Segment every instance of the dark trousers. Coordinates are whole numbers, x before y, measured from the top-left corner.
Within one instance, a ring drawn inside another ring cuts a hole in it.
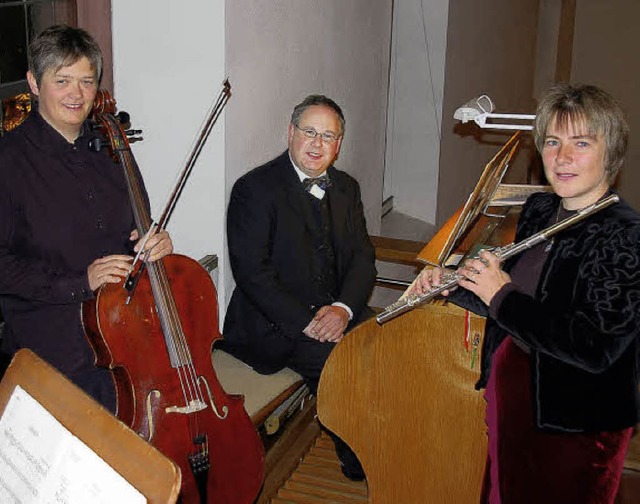
[[[318,385],[321,373],[325,363],[336,344],[331,342],[321,342],[301,334],[296,341],[296,345],[287,363],[288,367],[295,371],[303,377],[313,395],[317,395]]]
[[[301,334],[296,341],[296,346],[289,359],[287,365],[304,378],[312,394],[317,395],[318,384],[323,367],[336,343],[318,341]],[[343,473],[349,478],[357,481],[362,480],[365,476],[360,462],[355,454],[347,444],[335,434],[323,426],[323,428],[333,440],[337,455],[341,463]],[[358,319],[354,321],[348,326],[347,331],[368,319],[373,315],[373,311],[367,307]]]
[[[321,342],[308,337],[302,333],[297,337],[296,345],[287,362],[287,366],[295,371],[304,378],[312,394],[316,395],[320,376],[325,363],[336,344],[331,342]],[[358,318],[351,321],[347,327],[346,333],[361,323],[372,317],[375,313],[367,305]],[[349,337],[347,333],[345,337]]]

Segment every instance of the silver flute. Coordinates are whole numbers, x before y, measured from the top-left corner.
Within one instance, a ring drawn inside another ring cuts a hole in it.
[[[593,214],[619,201],[619,197],[614,194],[580,210],[575,214],[548,227],[519,242],[488,250],[498,257],[501,262],[547,240],[552,236]],[[445,291],[454,288],[462,276],[456,271],[450,270],[443,274],[439,284],[423,294],[412,294],[402,298],[385,308],[376,318],[377,323],[382,324],[412,309],[416,306],[429,301],[433,299]]]

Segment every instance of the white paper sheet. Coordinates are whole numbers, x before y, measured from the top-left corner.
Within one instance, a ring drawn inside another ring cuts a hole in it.
[[[0,503],[5,504],[81,504],[146,503],[144,496],[82,442],[64,427],[43,407],[20,386],[16,386],[0,421]]]

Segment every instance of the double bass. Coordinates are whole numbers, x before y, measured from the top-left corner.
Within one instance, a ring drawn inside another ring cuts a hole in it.
[[[258,493],[263,480],[264,454],[261,441],[244,408],[242,396],[227,395],[219,382],[212,364],[211,353],[213,343],[220,338],[216,290],[210,276],[198,262],[183,255],[172,254],[156,262],[142,262],[133,282],[106,284],[99,289],[94,300],[83,305],[83,321],[87,335],[96,355],[96,364],[111,371],[115,381],[118,418],[180,466],[182,478],[181,503],[252,503]],[[115,117],[115,102],[106,91],[100,90],[94,106],[94,120],[109,140],[111,153],[124,172],[136,226],[140,237],[146,236],[154,224],[149,213],[139,174],[125,130]]]

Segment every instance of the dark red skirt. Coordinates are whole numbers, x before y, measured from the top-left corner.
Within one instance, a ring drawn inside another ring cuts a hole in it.
[[[510,338],[506,338],[494,355],[491,374],[485,394],[487,402],[487,420],[489,443],[484,485],[481,504],[605,504],[614,503],[632,428],[610,432],[582,433],[553,433],[543,432],[535,428],[533,419],[530,366],[530,355],[516,346]]]

